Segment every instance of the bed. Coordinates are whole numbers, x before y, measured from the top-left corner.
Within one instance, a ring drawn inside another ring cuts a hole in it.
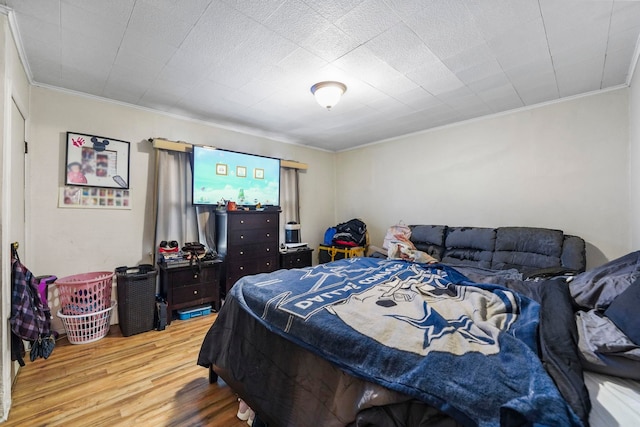
[[[592,304],[607,293],[610,306],[616,295],[632,288],[621,283],[632,279],[637,271],[637,253],[605,271],[526,278],[516,268],[494,269],[474,265],[424,264],[378,258],[354,258],[302,269],[277,271],[243,278],[233,286],[217,318],[203,341],[197,364],[209,368],[211,381],[220,377],[254,410],[260,420],[270,426],[382,426],[605,425],[617,416],[619,426],[635,418],[634,410],[609,412],[608,394],[625,397],[617,403],[631,409],[638,401],[637,380],[626,379],[612,387],[605,386],[606,382],[638,367],[633,346],[614,356],[631,362],[627,367],[606,358],[588,365],[580,342],[590,341],[589,328],[576,321],[576,304]],[[612,277],[620,270],[625,271],[607,292],[590,292],[589,283],[603,287],[602,277]],[[585,365],[600,373],[582,374]],[[611,378],[608,364],[619,370]]]

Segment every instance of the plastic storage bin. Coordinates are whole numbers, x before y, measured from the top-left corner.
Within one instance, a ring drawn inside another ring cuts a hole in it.
[[[87,314],[81,315],[64,315],[60,309],[57,314],[61,319],[66,332],[68,341],[72,344],[85,344],[99,340],[107,335],[109,331],[111,315],[113,309],[116,305],[116,301],[110,301],[110,307],[102,310]]]
[[[55,284],[58,290],[62,315],[81,315],[105,310],[111,308],[111,300],[113,272],[101,271],[74,275],[56,279]]]
[[[119,327],[124,337],[152,330],[154,327],[154,320],[156,305],[156,281],[157,271],[149,264],[142,264],[136,267],[120,267],[116,268],[116,275],[118,299],[118,307]]]
[[[196,317],[207,315],[211,313],[212,309],[211,305],[202,305],[204,306],[199,306],[187,309],[177,310],[178,314],[178,318],[181,320],[185,320]]]

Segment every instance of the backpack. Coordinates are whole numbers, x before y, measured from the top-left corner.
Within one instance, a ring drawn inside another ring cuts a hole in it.
[[[343,223],[336,225],[336,232],[332,240],[332,244],[342,246],[349,246],[353,247],[360,246],[364,247],[367,246],[367,228],[365,223],[359,219],[355,218]]]
[[[12,262],[12,292],[10,324],[12,333],[20,339],[18,344],[22,344],[22,340],[30,341],[32,344],[30,353],[31,361],[38,357],[48,358],[55,345],[55,338],[51,331],[51,322],[50,309],[41,299],[39,292],[39,283],[33,275],[19,260],[14,258]],[[15,357],[25,352],[18,348]],[[22,356],[16,359],[23,366]]]
[[[329,227],[325,232],[324,237],[324,241],[322,242],[326,245],[332,245],[333,243],[333,238],[337,232],[336,227]]]

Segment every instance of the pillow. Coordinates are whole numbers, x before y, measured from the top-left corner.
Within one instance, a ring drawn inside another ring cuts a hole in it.
[[[597,267],[589,270],[576,276],[570,281],[569,286],[571,294],[575,301],[580,307],[588,309],[595,309],[605,310],[614,299],[628,288],[640,275],[640,251],[635,251]]]
[[[636,281],[617,297],[613,301],[609,306],[604,313],[634,344],[640,345],[640,316],[637,315],[637,310],[640,305],[640,279],[636,279]]]

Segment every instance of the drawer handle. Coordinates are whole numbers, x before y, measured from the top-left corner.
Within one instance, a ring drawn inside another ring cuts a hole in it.
[[[266,266],[270,266],[270,262],[268,262],[267,261]]]
[[[244,251],[240,251],[240,255],[244,255]]]
[[[266,248],[266,252],[270,252],[270,248]]]
[[[194,292],[194,295],[196,295],[198,294],[198,290],[194,290],[193,294]]]
[[[269,223],[270,223],[270,219],[267,219],[266,222]]]
[[[242,235],[241,234],[240,239],[244,239],[244,235]]]
[[[240,220],[240,223],[243,224],[244,224],[244,220]]]
[[[268,233],[267,232],[266,237],[270,237],[270,233]]]
[[[198,274],[196,274],[198,273],[194,274],[193,278],[194,276],[194,279],[196,279],[198,278]]]
[[[242,266],[241,265],[239,269],[241,270],[244,270],[244,267]]]

